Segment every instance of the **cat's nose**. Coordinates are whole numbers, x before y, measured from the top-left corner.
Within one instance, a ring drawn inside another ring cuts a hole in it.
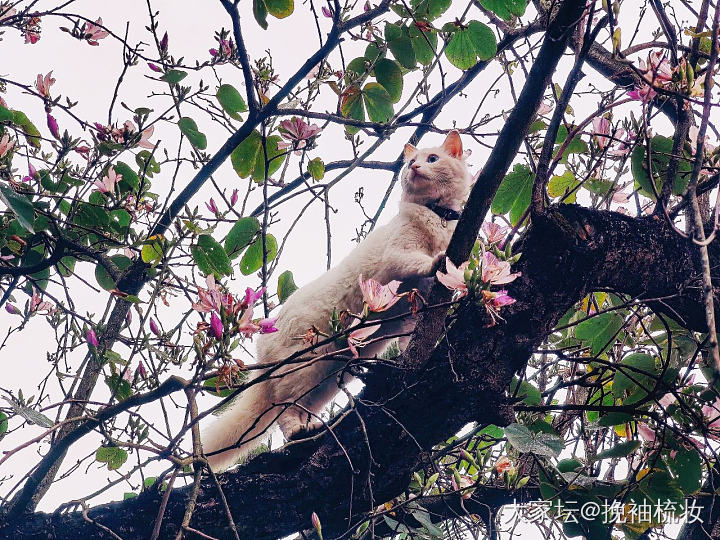
[[[421,165],[419,165],[421,164],[416,162],[411,165],[411,167],[414,171],[415,170],[419,169]]]

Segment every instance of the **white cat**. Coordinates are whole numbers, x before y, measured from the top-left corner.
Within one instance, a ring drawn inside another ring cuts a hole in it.
[[[374,230],[338,265],[292,294],[284,304],[275,324],[279,332],[259,336],[257,347],[258,363],[277,362],[308,346],[299,338],[313,326],[326,332],[334,308],[359,313],[364,303],[357,276],[370,277],[383,284],[396,280],[409,283],[434,274],[452,235],[463,203],[469,192],[472,180],[466,164],[461,140],[457,131],[451,131],[440,148],[418,149],[408,144],[404,151],[406,166],[402,178],[402,195],[398,214],[387,224]],[[202,434],[203,448],[214,471],[222,471],[236,463],[261,443],[270,425],[277,421],[286,439],[296,438],[318,425],[317,418],[323,408],[338,392],[338,375],[347,362],[330,359],[304,364],[292,363],[274,372],[275,377],[290,370],[286,375],[256,384],[244,391]],[[416,321],[411,316],[402,321],[384,324],[371,338],[411,331]],[[364,358],[383,352],[390,341],[369,343],[360,351]],[[307,355],[308,360],[337,349],[328,344]],[[398,313],[408,313],[408,304],[401,301],[393,309],[403,307]],[[348,382],[349,376],[345,373],[343,382]]]

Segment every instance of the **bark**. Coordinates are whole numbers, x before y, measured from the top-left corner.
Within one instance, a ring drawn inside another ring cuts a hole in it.
[[[335,538],[362,522],[366,512],[405,491],[412,472],[422,465],[433,446],[469,422],[505,425],[513,420],[513,410],[504,393],[514,372],[524,366],[532,350],[542,342],[560,317],[589,291],[601,288],[643,298],[665,298],[653,306],[694,330],[703,330],[705,321],[696,265],[697,250],[655,217],[633,218],[610,212],[601,212],[574,206],[560,206],[538,216],[519,246],[523,254],[516,268],[523,275],[510,286],[510,294],[519,300],[503,313],[506,320],[492,327],[482,308],[469,301],[447,319],[447,330],[425,370],[414,378],[399,375],[398,370],[387,368],[368,374],[366,388],[356,401],[356,414],[348,415],[333,433],[317,441],[258,456],[247,465],[219,476],[241,538],[274,539],[309,527],[312,511],[321,517],[325,538]],[[49,538],[102,537],[106,534],[90,519],[111,529],[124,539],[149,537],[162,494],[148,492],[134,499],[97,506],[86,513],[87,519],[79,512],[58,515],[34,513],[13,529],[0,530],[0,537],[25,538]],[[216,489],[210,480],[203,480],[191,526],[215,537],[224,538],[230,536]],[[182,519],[190,488],[175,489],[169,498],[160,538],[174,537]],[[709,246],[713,264],[720,263],[717,245]]]

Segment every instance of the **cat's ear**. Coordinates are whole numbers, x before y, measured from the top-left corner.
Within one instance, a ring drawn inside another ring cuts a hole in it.
[[[462,157],[463,153],[462,142],[459,134],[457,130],[451,130],[448,134],[444,142],[442,147],[444,151],[453,157],[458,158]]]
[[[404,145],[404,160],[407,161],[414,157],[417,152],[417,148],[409,143]]]

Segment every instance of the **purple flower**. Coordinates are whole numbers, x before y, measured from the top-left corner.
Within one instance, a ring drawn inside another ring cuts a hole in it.
[[[329,18],[333,18],[333,11],[330,9],[324,6],[321,9],[322,14],[326,17]]]
[[[32,164],[29,164],[28,169],[28,175],[24,177],[23,177],[22,181],[24,182],[28,182],[33,180],[36,174],[36,170]]]
[[[234,189],[231,196],[230,200],[231,206],[234,206],[237,202],[239,197],[238,190],[239,189]]]
[[[657,94],[653,88],[646,84],[638,88],[636,88],[631,91],[627,92],[627,95],[634,100],[638,100],[644,102],[642,103],[647,103],[653,99]]]
[[[135,375],[138,376],[142,377],[143,379],[147,378],[147,373],[144,364],[141,359],[141,361],[139,361],[138,365],[135,371]]]
[[[147,64],[150,69],[155,72],[162,72],[162,68],[157,65],[152,63],[149,63]]]
[[[150,321],[149,325],[151,332],[157,336],[161,335],[160,334],[160,331],[158,326],[155,320],[151,318]]]
[[[211,198],[210,201],[205,203],[205,204],[209,211],[213,213],[214,214],[218,214],[219,212],[218,208],[213,198]]]
[[[285,120],[281,121],[279,131],[282,137],[290,141],[296,141],[302,143],[297,145],[297,148],[302,148],[305,146],[304,141],[319,134],[321,128],[315,124],[309,124],[297,117],[292,117],[292,120]]]
[[[222,322],[215,311],[211,312],[211,320],[210,325],[211,329],[211,333],[214,337],[218,339],[222,339],[223,331],[223,326]]]
[[[168,34],[169,33],[165,32],[160,42],[160,50],[164,53],[166,53],[168,48]]]
[[[95,332],[91,327],[87,332],[86,338],[88,345],[89,345],[96,348],[99,346],[99,343]]]
[[[51,133],[56,139],[60,139],[59,129],[58,124],[55,118],[49,113],[47,115],[47,125]]]
[[[15,306],[9,303],[5,303],[5,310],[10,314],[20,314],[20,310]]]
[[[260,327],[260,331],[262,334],[273,333],[279,330],[274,326],[277,319],[276,316],[272,318],[266,318],[260,319],[259,323]]]
[[[95,46],[99,45],[98,41],[110,35],[109,32],[102,28],[103,22],[100,16],[94,23],[86,22],[85,23],[82,30],[83,37],[90,45]]]
[[[242,304],[245,307],[253,306],[263,295],[265,291],[265,287],[262,287],[256,291],[253,291],[253,289],[249,288],[246,289],[245,297]]]

